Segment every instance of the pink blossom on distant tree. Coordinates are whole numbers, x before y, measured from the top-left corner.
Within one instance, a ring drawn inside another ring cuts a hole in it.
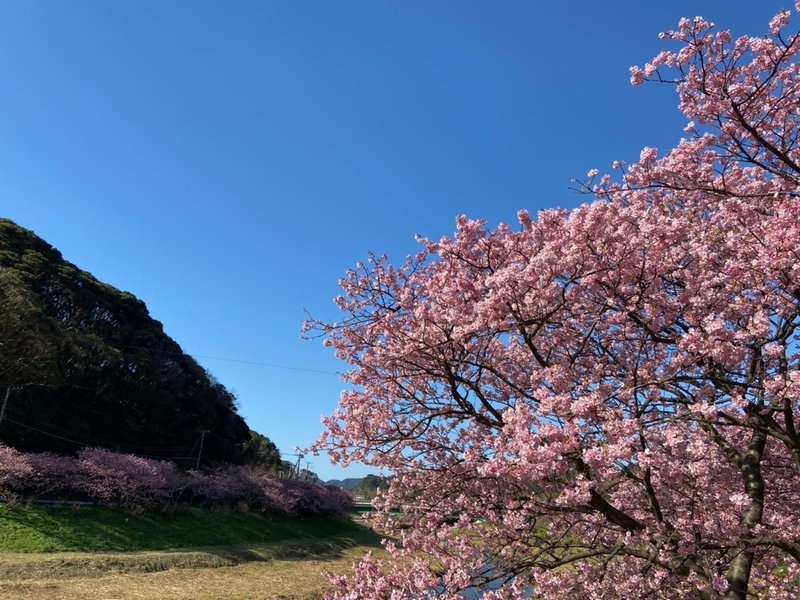
[[[33,473],[33,469],[27,456],[13,448],[0,444],[0,495],[4,496],[7,500],[14,499],[24,488],[27,482]]]
[[[79,453],[77,459],[77,468],[79,475],[78,487],[94,498],[120,507],[143,508],[169,500],[171,492],[169,485],[169,480],[174,468],[173,464],[161,461],[150,460],[130,454],[119,453],[101,448],[85,448]]]
[[[46,452],[44,453],[34,453],[25,455],[31,467],[31,471],[26,479],[25,490],[28,495],[45,496],[66,498],[84,492],[80,488],[81,477],[74,457],[66,456]]]
[[[55,455],[50,453],[28,454],[0,444],[0,494],[9,499],[43,497],[50,499],[79,498],[136,510],[175,507],[182,502],[233,507],[243,504],[250,508],[290,515],[342,515],[351,509],[352,501],[348,493],[340,489],[314,483],[277,478],[263,467],[227,465],[210,472],[180,471],[173,463],[145,458],[101,448],[84,448],[76,457]]]

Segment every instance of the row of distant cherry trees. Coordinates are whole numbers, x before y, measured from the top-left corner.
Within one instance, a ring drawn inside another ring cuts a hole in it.
[[[7,500],[44,498],[70,500],[88,500],[117,507],[137,510],[173,508],[180,504],[243,506],[254,509],[291,515],[325,515],[345,513],[351,507],[350,495],[338,488],[294,480],[279,479],[261,467],[228,466],[209,472],[179,470],[172,462],[154,460],[101,448],[85,448],[74,457],[45,453],[24,453],[0,444],[0,494]]]

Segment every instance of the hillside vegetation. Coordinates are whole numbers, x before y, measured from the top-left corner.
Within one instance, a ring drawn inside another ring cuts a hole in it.
[[[100,446],[192,464],[201,430],[206,430],[203,451],[205,460],[241,463],[244,459],[243,445],[251,439],[249,429],[236,410],[233,396],[163,331],[161,323],[151,317],[145,304],[133,295],[105,284],[63,259],[59,251],[29,231],[6,219],[0,219],[0,401],[7,398],[7,406],[0,425],[0,441],[25,451],[71,453],[84,446]]]
[[[377,494],[379,490],[383,490],[388,488],[388,484],[385,478],[370,474],[359,480],[350,490],[353,496],[369,500],[373,499]]]

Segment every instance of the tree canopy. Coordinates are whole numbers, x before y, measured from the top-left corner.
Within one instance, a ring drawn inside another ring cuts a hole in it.
[[[284,462],[281,458],[280,452],[274,442],[267,437],[257,432],[250,430],[249,439],[243,444],[243,459],[245,464],[250,465],[256,465],[272,471],[281,472],[284,468]]]
[[[129,293],[115,289],[63,259],[59,252],[33,233],[6,219],[0,219],[0,396],[10,389],[6,411],[0,423],[0,441],[28,451],[73,452],[83,446],[102,446],[128,452],[194,463],[201,431],[205,430],[203,460],[242,462],[242,445],[249,440],[249,428],[237,413],[234,397],[163,331],[161,323],[151,318],[144,303]]]
[[[701,18],[684,19],[663,37],[678,46],[631,70],[633,84],[654,80],[675,85],[687,120],[686,137],[665,153],[646,147],[635,164],[615,164],[617,175],[590,171],[583,188],[595,198],[574,211],[519,212],[517,228],[458,217],[454,236],[420,240],[421,250],[400,266],[377,254],[345,275],[337,302],[344,316],[336,322],[308,322],[350,367],[339,405],[317,446],[342,463],[362,461],[397,473],[381,503],[381,524],[399,541],[387,544],[395,563],[364,559],[351,577],[335,577],[331,598],[459,598],[466,588],[484,588],[486,599],[539,597],[544,598],[796,598],[800,592],[800,376],[797,329],[800,324],[800,65],[800,35],[787,29],[790,11],[780,11],[770,23],[767,36],[734,38]]]

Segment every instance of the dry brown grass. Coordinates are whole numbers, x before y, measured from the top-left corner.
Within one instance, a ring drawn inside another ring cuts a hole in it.
[[[299,545],[294,548],[282,546],[279,550],[265,546],[229,547],[203,551],[89,554],[67,553],[52,555],[0,555],[2,578],[0,585],[0,600],[308,600],[319,598],[328,583],[322,571],[346,572],[352,563],[368,551],[377,551],[373,545],[342,547],[319,547],[308,549]]]

